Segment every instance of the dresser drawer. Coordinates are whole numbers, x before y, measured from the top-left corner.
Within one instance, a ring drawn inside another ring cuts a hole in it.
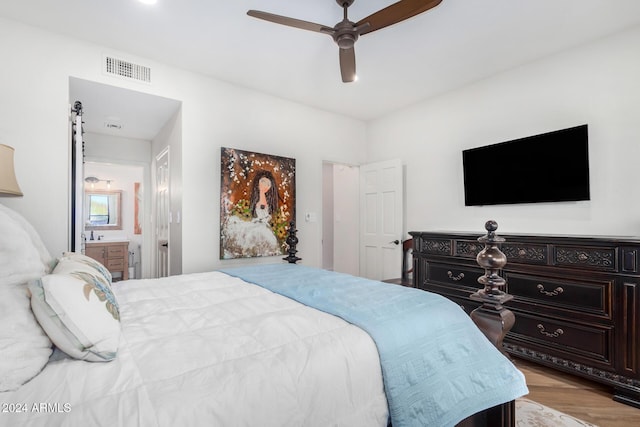
[[[431,283],[443,284],[448,287],[463,288],[468,288],[472,293],[476,290],[484,287],[477,282],[478,278],[484,275],[484,270],[480,268],[469,267],[451,264],[427,263],[426,280]]]
[[[123,246],[108,246],[107,248],[108,258],[110,258],[123,257],[125,254],[125,250]]]
[[[509,264],[513,263],[534,264],[546,265],[548,261],[548,250],[547,245],[541,244],[525,243],[513,242],[509,241],[502,244],[501,249],[506,256]]]
[[[555,265],[585,269],[603,271],[610,271],[612,272],[617,270],[617,265],[616,248],[608,247],[588,247],[564,246],[558,245],[554,247],[553,260]]]
[[[420,253],[427,254],[444,256],[448,256],[452,255],[452,243],[450,239],[436,239],[421,237],[415,237],[415,249]]]
[[[606,319],[612,319],[612,296],[614,283],[610,280],[585,280],[577,281],[561,278],[552,278],[521,274],[509,272],[505,272],[504,276],[507,281],[507,291],[516,297],[519,302],[530,304],[543,305],[557,310],[564,315],[572,315],[577,312],[594,315]]]
[[[123,271],[124,269],[124,261],[121,257],[120,259],[108,259],[106,262],[106,266],[108,270],[113,271]]]
[[[556,352],[561,352],[566,355],[577,355],[594,362],[608,366],[613,364],[611,353],[613,341],[613,327],[579,324],[533,315],[527,313],[517,312],[515,323],[510,334],[514,337],[532,344],[536,344],[551,348]]]
[[[476,240],[464,240],[460,239],[455,241],[455,256],[474,259],[475,260],[479,252],[480,252],[486,247],[481,243]]]

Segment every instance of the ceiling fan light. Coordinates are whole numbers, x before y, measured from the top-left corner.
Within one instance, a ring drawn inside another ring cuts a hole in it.
[[[342,35],[336,39],[336,42],[340,48],[345,49],[349,49],[353,47],[357,38],[350,34],[344,34]]]

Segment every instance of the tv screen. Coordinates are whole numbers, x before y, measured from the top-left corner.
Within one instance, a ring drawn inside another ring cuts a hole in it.
[[[465,150],[463,152],[465,206],[590,200],[588,145],[588,129],[586,124],[570,128],[491,145]]]

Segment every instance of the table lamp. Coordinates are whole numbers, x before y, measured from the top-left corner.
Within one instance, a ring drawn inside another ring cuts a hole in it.
[[[0,144],[0,196],[23,196],[16,179],[14,168],[14,149],[4,144]]]

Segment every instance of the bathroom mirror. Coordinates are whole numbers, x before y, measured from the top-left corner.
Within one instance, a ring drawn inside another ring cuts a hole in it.
[[[106,191],[100,190],[85,190],[85,204],[84,208],[85,216],[85,230],[120,230],[123,228],[121,215],[122,209],[122,191],[118,190],[110,190]]]

